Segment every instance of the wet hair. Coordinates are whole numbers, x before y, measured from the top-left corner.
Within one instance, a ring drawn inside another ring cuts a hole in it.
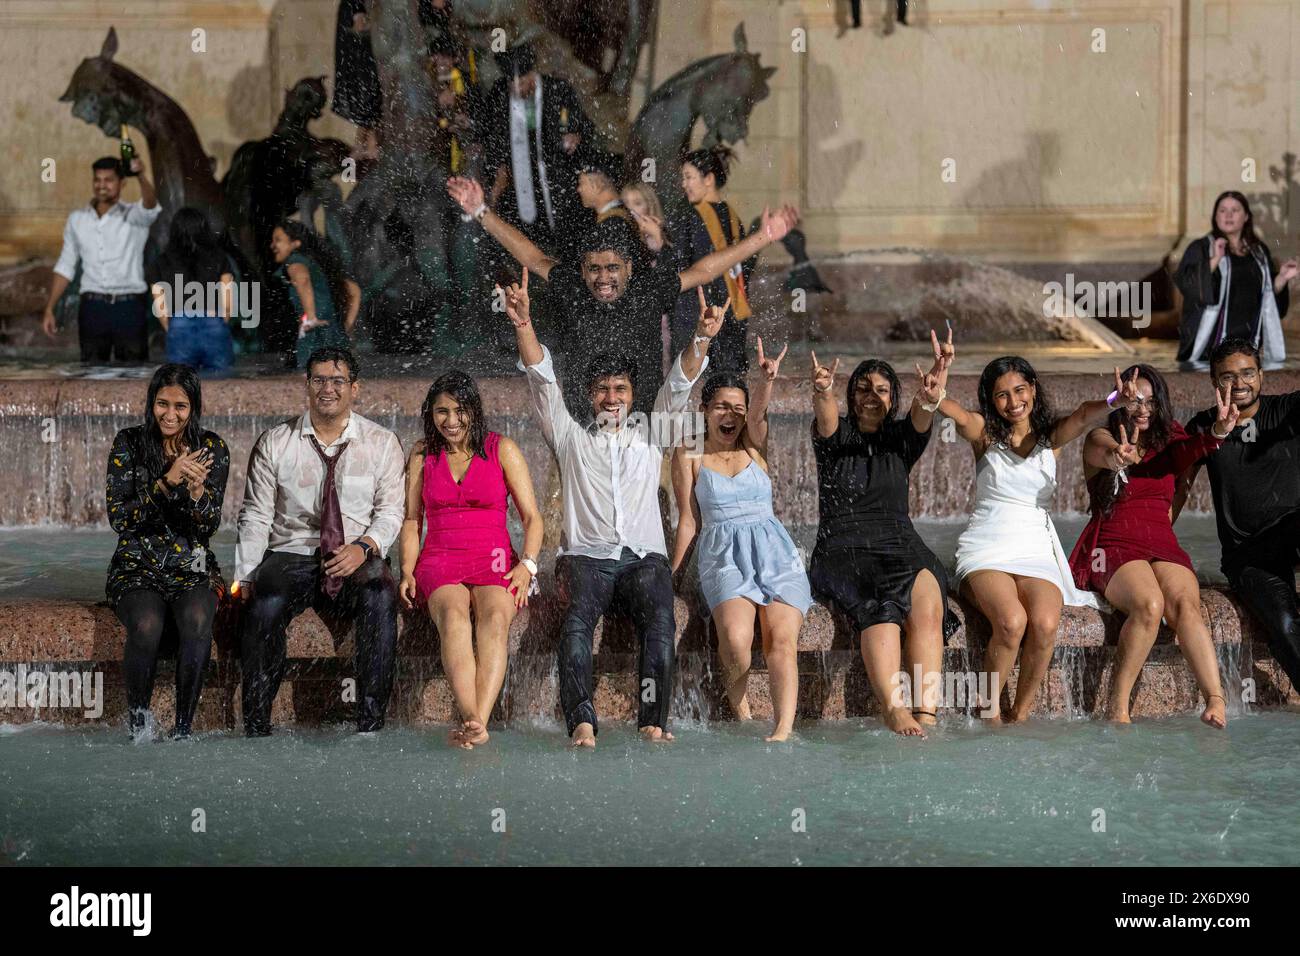
[[[749,393],[747,383],[743,376],[734,372],[722,371],[713,374],[704,384],[701,395],[701,404],[707,406],[713,399],[719,391],[729,388],[738,389],[744,394],[745,403],[748,407],[749,399]],[[704,427],[706,438],[708,431],[706,422]]]
[[[153,409],[158,394],[164,387],[177,386],[184,391],[190,403],[190,414],[178,440],[191,451],[199,448],[200,428],[200,419],[202,407],[200,379],[197,372],[191,366],[173,363],[163,365],[156,370],[148,386],[144,419],[144,445],[141,456],[150,477],[157,477],[166,470],[167,460],[163,447],[163,438]]]
[[[484,447],[486,432],[481,397],[473,378],[462,370],[454,369],[440,375],[431,385],[421,406],[421,417],[424,435],[424,455],[435,458],[448,447],[448,443],[436,426],[433,414],[438,396],[444,394],[451,396],[468,414],[468,446],[472,454],[487,459]]]
[[[886,378],[890,387],[890,406],[885,415],[884,421],[891,421],[897,417],[901,395],[901,386],[897,374],[889,363],[879,359],[866,359],[859,364],[850,376],[847,387],[847,406],[850,418],[856,421],[854,399],[859,381],[871,374],[879,374]]]
[[[308,257],[320,267],[326,278],[334,306],[341,313],[346,311],[348,297],[346,285],[347,273],[332,246],[312,229],[297,220],[284,219],[276,223],[275,227],[284,231],[290,240],[300,242],[299,253]]]
[[[1035,397],[1029,419],[1030,428],[1036,439],[1036,446],[1050,446],[1056,421],[1053,417],[1047,393],[1031,364],[1021,356],[1003,356],[990,362],[982,372],[977,389],[980,411],[985,423],[985,435],[991,443],[1005,445],[1011,437],[1011,425],[997,410],[994,400],[994,390],[998,379],[1007,374],[1019,374],[1027,383],[1035,388]]]
[[[637,381],[638,367],[636,360],[630,354],[619,352],[602,352],[594,356],[590,361],[587,368],[587,380],[588,392],[601,379],[613,376],[627,376],[635,393]]]
[[[1239,354],[1245,355],[1253,359],[1257,367],[1261,365],[1259,350],[1252,344],[1243,338],[1227,338],[1214,348],[1210,354],[1210,366],[1212,375],[1219,364],[1231,356]]]
[[[166,250],[159,258],[155,268],[160,280],[165,283],[178,273],[188,280],[203,282],[218,281],[222,273],[234,273],[229,258],[220,247],[206,215],[195,207],[186,206],[176,211],[169,226]]]
[[[124,171],[120,159],[110,156],[106,156],[95,160],[92,164],[92,172],[103,170],[111,170],[116,174],[119,179],[124,178]]]
[[[1126,380],[1137,370],[1139,380],[1144,379],[1150,383],[1152,391],[1152,405],[1150,413],[1150,424],[1142,433],[1144,446],[1148,452],[1158,452],[1166,446],[1171,436],[1174,418],[1165,381],[1158,371],[1146,364],[1137,364],[1122,370],[1122,379]],[[1127,487],[1126,482],[1118,492],[1109,472],[1102,472],[1094,477],[1093,502],[1094,510],[1108,516]],[[1119,427],[1123,423],[1128,431],[1128,412],[1122,405],[1109,414],[1106,427],[1114,439],[1119,440]]]
[[[1216,199],[1212,207],[1211,222],[1211,234],[1217,238],[1227,238],[1217,225],[1217,213],[1219,206],[1223,200],[1230,198],[1235,200],[1241,205],[1246,216],[1246,221],[1242,229],[1241,236],[1243,245],[1247,251],[1251,251],[1263,244],[1254,231],[1254,219],[1247,197],[1241,192],[1234,190],[1228,190],[1221,193]]]
[[[731,164],[736,161],[735,152],[725,145],[720,144],[708,149],[699,149],[688,152],[682,158],[683,165],[689,164],[697,169],[703,178],[711,174],[715,177],[716,188],[720,189],[725,186]]]
[[[633,230],[629,228],[628,221],[617,217],[612,217],[597,224],[591,229],[581,245],[582,258],[604,252],[611,251],[625,261],[632,261],[635,253]]]
[[[310,379],[314,365],[322,363],[336,363],[346,365],[349,375],[349,382],[356,382],[360,373],[360,369],[354,354],[348,347],[337,345],[326,345],[312,351],[306,363],[306,379]]]

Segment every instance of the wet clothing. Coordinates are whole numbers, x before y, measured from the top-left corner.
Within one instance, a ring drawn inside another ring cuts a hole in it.
[[[730,309],[718,334],[714,337],[709,350],[710,361],[715,371],[729,371],[744,374],[748,369],[748,353],[746,343],[747,322],[738,320]],[[702,216],[695,208],[691,208],[673,230],[674,251],[678,259],[678,268],[684,270],[716,250]],[[671,345],[674,354],[690,343],[699,315],[698,293],[693,289],[680,294],[674,311]],[[728,204],[724,201],[710,204],[716,215],[727,246],[734,245],[746,237],[743,224],[735,220]],[[710,305],[721,305],[726,301],[729,293],[725,274],[704,285],[706,299]],[[757,259],[756,255],[740,264],[741,281],[747,290]]]
[[[311,353],[318,348],[328,346],[351,347],[351,342],[343,326],[343,316],[337,312],[326,273],[314,260],[300,252],[295,251],[288,256],[275,273],[286,284],[296,323],[304,313],[305,308],[296,288],[289,277],[287,268],[292,264],[301,264],[308,268],[313,294],[316,320],[329,322],[329,325],[316,326],[297,338],[295,347],[297,368],[305,369]]]
[[[1112,576],[1126,563],[1138,561],[1175,563],[1194,571],[1191,560],[1178,543],[1171,524],[1169,514],[1175,489],[1175,479],[1195,461],[1216,450],[1222,442],[1208,432],[1189,436],[1178,422],[1171,422],[1171,437],[1163,449],[1147,451],[1140,463],[1129,466],[1118,497],[1108,515],[1101,513],[1094,503],[1102,482],[1116,482],[1117,473],[1107,470],[1100,471],[1089,483],[1092,517],[1083,530],[1070,556],[1070,565],[1076,586],[1089,589],[1103,595]]]
[[[812,443],[818,467],[819,523],[809,577],[813,594],[848,617],[857,632],[878,624],[892,623],[902,627],[911,609],[911,592],[917,576],[923,569],[933,573],[943,597],[948,591],[947,571],[921,539],[911,523],[908,501],[910,471],[928,444],[930,432],[917,432],[908,416],[884,422],[876,433],[864,433],[849,416],[841,416],[835,433],[822,438],[812,422]],[[943,638],[945,642],[961,625],[944,598]]]
[[[212,642],[212,626],[219,598],[211,588],[195,587],[168,598],[154,590],[138,589],[127,592],[116,604],[115,611],[126,630],[123,669],[126,686],[129,725],[134,730],[143,729],[152,698],[160,646],[169,618],[178,639],[175,676],[175,719],[173,733],[180,736],[189,734],[202,690],[204,673],[210,657]]]
[[[1237,596],[1263,625],[1271,650],[1295,686],[1300,686],[1300,609],[1297,605],[1295,567],[1300,561],[1300,391],[1279,395],[1260,395],[1258,410],[1251,420],[1238,425],[1214,454],[1201,459],[1209,477],[1222,553],[1222,569]],[[1190,433],[1207,432],[1217,417],[1214,408],[1197,413],[1186,425]]]

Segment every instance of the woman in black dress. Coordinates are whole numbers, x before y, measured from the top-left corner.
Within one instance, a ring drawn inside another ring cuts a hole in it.
[[[875,358],[861,362],[849,378],[847,394],[848,414],[843,416],[831,391],[838,359],[832,367],[823,366],[812,356],[814,414],[812,437],[819,481],[819,525],[809,578],[813,593],[821,601],[846,616],[860,636],[865,668],[885,724],[899,735],[925,736],[921,724],[933,724],[937,714],[935,677],[941,672],[943,645],[959,625],[944,597],[948,589],[947,572],[912,527],[908,507],[909,473],[927,446],[935,409],[944,396],[949,363],[932,334],[936,362],[927,374],[917,366],[920,385],[906,418],[898,418],[902,388],[891,365]],[[912,688],[910,713],[902,681],[914,682],[919,669],[922,685]]]
[[[1230,338],[1245,339],[1260,351],[1262,367],[1278,367],[1286,355],[1280,323],[1289,308],[1288,282],[1297,275],[1297,260],[1288,258],[1279,269],[1266,244],[1257,237],[1247,197],[1236,191],[1225,191],[1215,200],[1210,233],[1188,246],[1173,279],[1184,296],[1177,359],[1187,367],[1208,369],[1208,356],[1215,346]]]
[[[229,466],[229,450],[220,436],[200,428],[201,398],[199,378],[190,366],[167,364],[157,370],[149,386],[143,424],[123,429],[115,437],[107,467],[106,493],[108,521],[119,537],[110,565],[105,592],[127,631],[123,668],[126,680],[130,730],[134,734],[146,729],[161,639],[169,613],[178,635],[174,737],[189,737],[212,641],[212,623],[223,586],[217,562],[207,543],[219,526]]]

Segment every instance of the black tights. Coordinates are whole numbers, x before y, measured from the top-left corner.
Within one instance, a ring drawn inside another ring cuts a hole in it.
[[[1265,531],[1247,540],[1225,559],[1224,570],[1237,597],[1262,624],[1272,653],[1296,688],[1300,688],[1300,608],[1297,604],[1295,567],[1300,557],[1300,512],[1295,512]]]
[[[205,583],[179,594],[169,601],[159,592],[143,589],[130,590],[117,603],[115,611],[127,630],[123,661],[130,724],[133,730],[142,727],[150,707],[156,672],[159,647],[169,609],[173,618],[179,640],[176,669],[175,734],[188,736],[201,692],[204,673],[210,656],[213,620],[217,604],[217,596]]]

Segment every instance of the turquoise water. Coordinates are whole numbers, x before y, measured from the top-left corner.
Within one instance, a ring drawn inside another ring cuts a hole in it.
[[[111,529],[94,527],[81,529],[34,527],[0,530],[0,600],[103,600],[106,571],[116,542]],[[1212,514],[1181,516],[1177,528],[1180,541],[1191,557],[1203,582],[1222,584],[1224,579],[1219,571],[1219,547]],[[939,558],[951,567],[958,537],[965,526],[965,520],[923,520],[915,522],[920,533]],[[236,533],[233,526],[219,530],[211,545],[228,580],[233,563]],[[1056,517],[1057,530],[1067,552],[1071,549],[1087,518],[1079,514]],[[795,540],[811,552],[816,528],[791,528]]]
[[[120,728],[62,729],[44,725],[0,726],[0,863],[51,864],[783,864],[1295,865],[1300,862],[1300,769],[1294,761],[1300,713],[1272,712],[1236,718],[1222,734],[1187,716],[1120,727],[1089,721],[1041,721],[995,731],[954,718],[925,741],[897,739],[869,720],[810,726],[792,743],[765,745],[763,723],[679,727],[673,745],[648,745],[622,726],[605,731],[595,752],[571,753],[559,731],[520,728],[498,731],[489,746],[466,753],[446,747],[441,728],[395,728],[364,738],[340,728],[304,729],[253,742],[228,733],[207,734],[188,742],[131,744]],[[192,832],[195,808],[205,811],[207,832]]]

